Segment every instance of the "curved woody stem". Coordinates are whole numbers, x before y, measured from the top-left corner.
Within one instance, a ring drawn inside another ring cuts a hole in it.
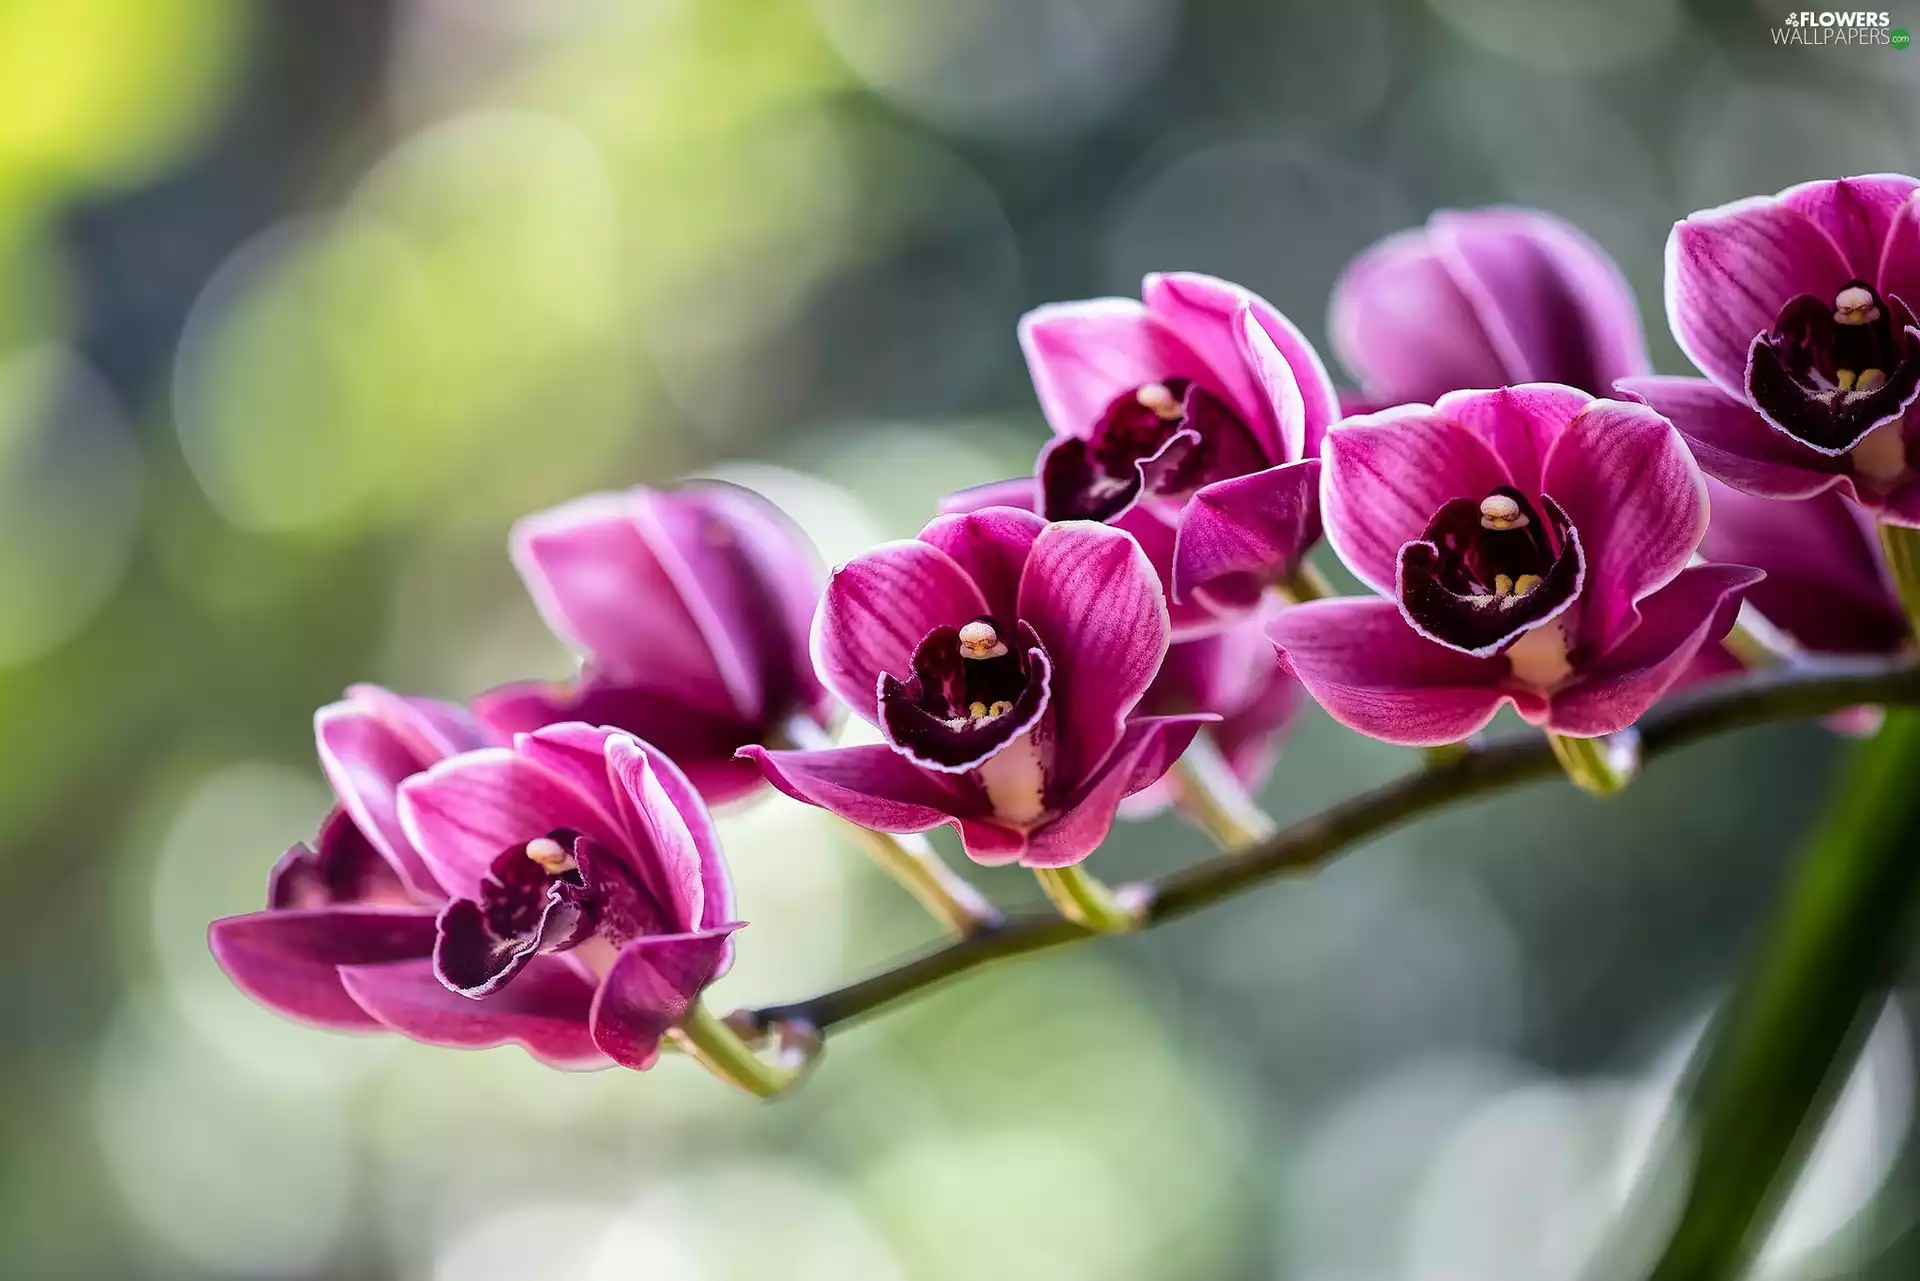
[[[1197,911],[1283,876],[1310,871],[1346,850],[1415,819],[1470,799],[1561,774],[1561,764],[1543,735],[1476,747],[1446,764],[1423,768],[1331,806],[1248,848],[1210,858],[1153,880],[1115,888],[1129,907],[1138,902],[1142,929]],[[1640,756],[1646,761],[1722,733],[1770,722],[1818,716],[1863,703],[1920,707],[1920,661],[1830,660],[1734,676],[1672,699],[1639,722]],[[1024,913],[843,988],[791,1003],[740,1012],[735,1019],[760,1029],[791,1021],[826,1031],[991,963],[1095,937],[1097,932],[1048,911]]]

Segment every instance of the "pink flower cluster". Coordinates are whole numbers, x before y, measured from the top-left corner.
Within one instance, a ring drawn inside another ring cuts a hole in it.
[[[1920,181],[1877,176],[1816,183],[1690,216],[1668,244],[1666,301],[1673,332],[1704,378],[1652,375],[1633,299],[1618,268],[1583,234],[1547,214],[1505,209],[1443,213],[1364,252],[1341,277],[1330,308],[1334,350],[1360,385],[1342,393],[1301,331],[1258,295],[1207,275],[1150,275],[1139,296],[1048,305],[1025,317],[1018,334],[1051,436],[1029,476],[953,495],[916,537],[876,547],[823,576],[802,534],[756,494],[716,483],[592,496],[522,521],[511,548],[537,608],[583,660],[575,680],[492,690],[467,709],[360,686],[315,717],[320,757],[338,801],[311,846],[295,846],[272,872],[266,910],[213,923],[212,950],[233,980],[259,1001],[304,1021],[468,1048],[514,1042],[554,1065],[645,1067],[729,963],[739,920],[709,809],[773,789],[882,833],[953,827],[973,861],[1057,869],[1088,858],[1117,819],[1165,802],[1164,778],[1201,733],[1248,788],[1258,788],[1302,689],[1337,722],[1393,744],[1446,745],[1478,732],[1504,705],[1555,735],[1589,738],[1622,732],[1678,684],[1737,665],[1720,644],[1742,609],[1789,650],[1891,651],[1911,639],[1872,531],[1874,520],[1919,527]],[[1297,601],[1307,557],[1323,537],[1365,593]],[[825,747],[844,711],[869,724],[875,742]]]

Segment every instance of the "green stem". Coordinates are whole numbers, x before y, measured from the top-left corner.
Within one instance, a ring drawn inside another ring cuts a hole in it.
[[[1299,604],[1315,600],[1330,598],[1338,594],[1322,573],[1307,560],[1302,557],[1276,586],[1282,596],[1289,604]]]
[[[1649,1281],[1726,1281],[1739,1276],[1763,1244],[1881,1007],[1898,973],[1912,925],[1920,872],[1913,844],[1920,830],[1920,714],[1896,711],[1876,739],[1856,749],[1848,779],[1790,885],[1781,909],[1740,987],[1716,1021],[1688,1081],[1686,1105],[1694,1138],[1688,1165],[1678,1143],[1653,1169],[1647,1196],[1686,1180],[1679,1218]]]
[[[818,1057],[820,1039],[817,1030],[790,1022],[778,1028],[779,1054],[776,1062],[768,1062],[743,1038],[731,1023],[715,1016],[704,1004],[697,1001],[688,1015],[673,1033],[686,1052],[718,1077],[759,1098],[768,1099],[779,1096],[797,1084]]]
[[[1269,837],[1277,829],[1273,820],[1252,799],[1221,753],[1211,734],[1203,728],[1175,766],[1172,778],[1180,809],[1204,829],[1220,848],[1230,851],[1249,847]]]
[[[1637,758],[1629,737],[1622,735],[1592,738],[1564,735],[1549,732],[1546,737],[1553,752],[1569,779],[1578,787],[1596,796],[1610,795],[1625,789],[1637,769]]]
[[[1471,740],[1461,740],[1456,742],[1437,745],[1420,749],[1427,768],[1438,769],[1450,767],[1473,751],[1473,744]]]
[[[1884,523],[1880,523],[1879,533],[1887,564],[1901,603],[1916,633],[1920,633],[1920,530]]]
[[[1094,933],[1117,933],[1138,929],[1142,922],[1139,912],[1127,908],[1110,888],[1079,865],[1065,867],[1034,869],[1036,877],[1047,896],[1066,919]]]

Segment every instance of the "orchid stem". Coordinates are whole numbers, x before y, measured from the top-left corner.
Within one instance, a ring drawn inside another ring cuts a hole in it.
[[[1920,530],[1881,522],[1878,530],[1887,565],[1902,606],[1916,633],[1920,633]]]
[[[1078,864],[1066,867],[1034,869],[1036,877],[1047,896],[1066,919],[1094,933],[1118,933],[1137,929],[1143,923],[1140,914],[1124,905],[1114,891]]]
[[[779,1048],[775,1062],[767,1062],[741,1035],[732,1022],[718,1018],[701,1002],[696,1001],[682,1023],[674,1031],[675,1038],[689,1054],[716,1076],[763,1100],[777,1097],[796,1085],[818,1057],[821,1041],[817,1028],[788,1020],[775,1028]]]
[[[1744,622],[1737,621],[1721,642],[1726,650],[1745,667],[1753,671],[1779,665],[1786,657]]]
[[[1339,595],[1321,572],[1302,556],[1276,586],[1280,594],[1289,604],[1300,604],[1315,600],[1330,598]]]
[[[1469,738],[1458,741],[1421,748],[1424,761],[1427,767],[1433,769],[1446,768],[1469,754],[1473,749],[1473,742]]]
[[[1211,836],[1220,849],[1231,851],[1247,848],[1271,836],[1276,829],[1275,821],[1254,802],[1206,729],[1202,729],[1174,767],[1172,781],[1180,809]]]
[[[998,927],[1004,919],[998,908],[962,876],[951,869],[923,834],[892,834],[848,823],[874,861],[952,933],[962,938]],[[811,719],[798,715],[786,726],[788,740],[806,751],[831,750],[835,745],[830,735]]]
[[[1612,795],[1624,789],[1637,771],[1638,759],[1630,730],[1619,734],[1602,737],[1578,737],[1548,732],[1546,736],[1553,753],[1573,785],[1596,796]]]

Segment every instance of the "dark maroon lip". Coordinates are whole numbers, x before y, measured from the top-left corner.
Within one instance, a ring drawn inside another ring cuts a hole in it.
[[[1450,499],[1433,517],[1421,539],[1404,545],[1399,556],[1398,591],[1403,614],[1417,631],[1437,642],[1476,656],[1493,655],[1524,632],[1561,613],[1579,593],[1584,579],[1584,553],[1572,523],[1550,497],[1542,496],[1537,506],[1517,489],[1503,485],[1480,499]]]
[[[1832,300],[1801,294],[1784,305],[1772,329],[1756,337],[1749,350],[1746,386],[1752,405],[1771,426],[1828,457],[1846,454],[1877,427],[1900,418],[1920,392],[1920,330],[1906,304],[1896,296],[1882,297],[1863,281],[1851,281]],[[1871,300],[1866,309],[1847,309],[1849,321],[1840,321],[1841,303],[1857,293]]]
[[[1084,439],[1063,437],[1049,445],[1040,462],[1042,513],[1048,520],[1113,520],[1143,498],[1182,499],[1212,481],[1263,469],[1268,462],[1249,428],[1226,402],[1203,386],[1179,377],[1143,385],[1114,398],[1091,434]]]

